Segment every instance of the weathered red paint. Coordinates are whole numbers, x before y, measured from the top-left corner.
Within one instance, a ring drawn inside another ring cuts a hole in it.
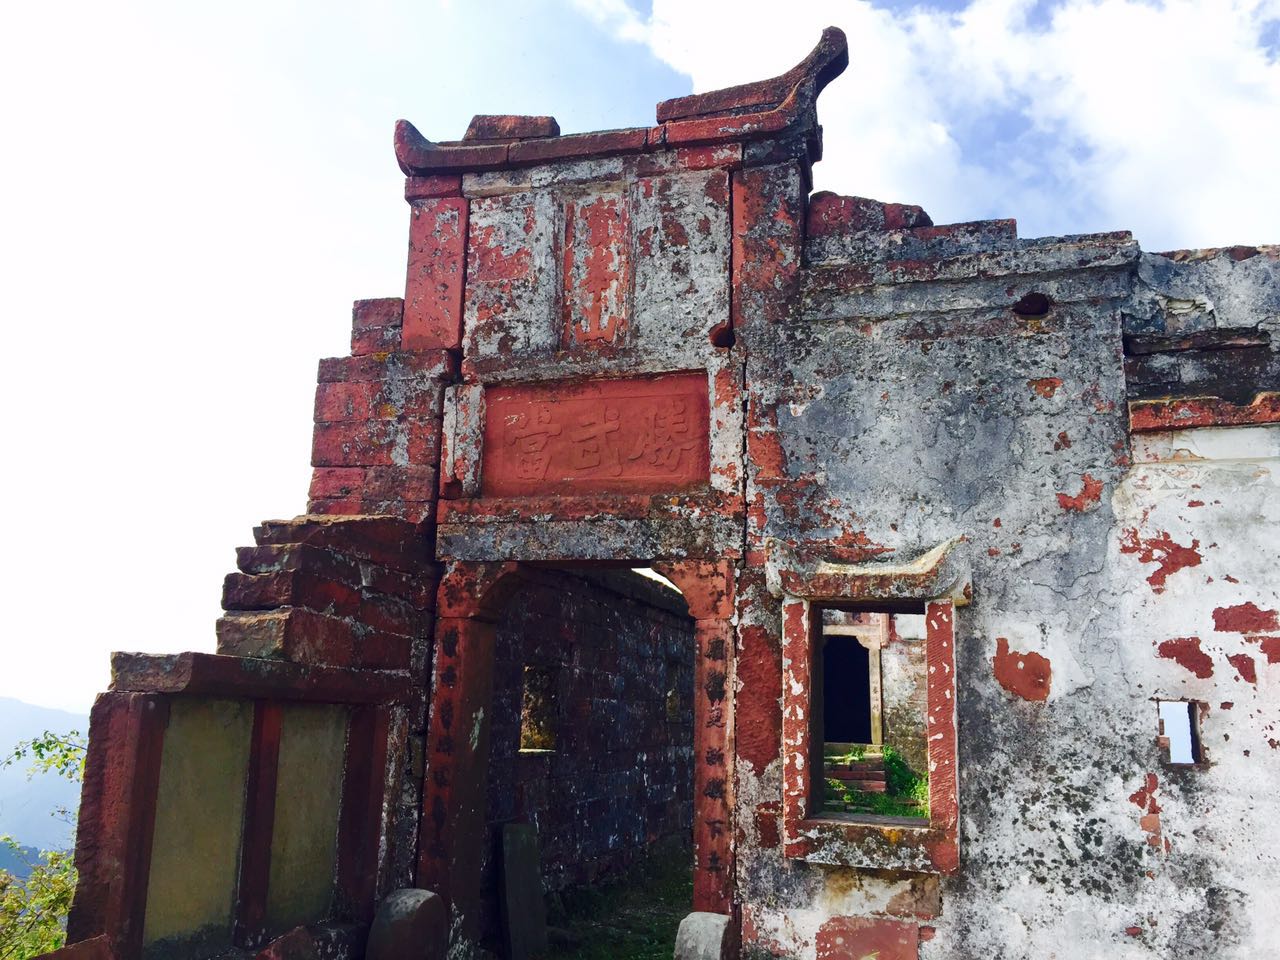
[[[553,116],[502,115],[474,115],[462,139],[468,141],[514,140],[560,136],[560,127]]]
[[[268,936],[266,926],[268,889],[283,713],[280,704],[261,700],[255,703],[246,793],[242,848],[237,886],[233,938],[237,946],[251,948],[261,946]]]
[[[799,189],[800,172],[796,164],[782,164],[772,167],[756,167],[733,172],[732,184],[733,241],[731,267],[734,296],[732,304],[734,328],[740,330],[760,321],[771,323],[781,322],[789,312],[790,300],[799,292],[800,260],[797,254],[802,241],[804,220],[803,198]]]
[[[1251,601],[1227,607],[1214,608],[1213,615],[1215,631],[1224,632],[1234,632],[1244,634],[1266,633],[1280,630],[1280,611],[1262,609]]]
[[[733,626],[728,620],[697,620],[695,630],[697,646],[694,679],[694,810],[693,814],[694,870],[694,910],[728,914],[731,905],[733,880],[732,809],[733,782],[730,767],[732,747],[728,732],[732,722],[733,702],[728,679],[729,663],[733,647]]]
[[[1262,654],[1266,657],[1269,664],[1273,664],[1280,663],[1280,636],[1265,636],[1261,637],[1251,638],[1259,643]]]
[[[788,598],[783,604],[783,662],[789,666],[782,688],[783,821],[788,853],[797,845],[800,825],[810,814],[809,798],[811,787],[809,732],[811,728],[812,654],[812,621],[808,602]]]
[[[1199,678],[1206,679],[1213,675],[1213,663],[1211,658],[1200,649],[1200,637],[1192,636],[1165,640],[1158,647],[1158,655],[1163,658],[1172,660]]]
[[[379,849],[382,827],[390,728],[390,712],[385,705],[363,705],[352,710],[349,726],[337,849],[335,911],[340,919],[354,923],[372,923],[380,878]]]
[[[562,310],[564,323],[563,346],[567,349],[582,346],[623,345],[626,335],[631,283],[631,258],[629,248],[629,209],[625,194],[604,194],[590,200],[566,203]]]
[[[1166,530],[1153,537],[1141,537],[1136,529],[1128,529],[1123,532],[1120,544],[1121,553],[1136,554],[1140,563],[1157,563],[1157,568],[1148,576],[1147,581],[1151,586],[1154,593],[1163,593],[1168,577],[1182,569],[1201,565],[1202,558],[1198,551],[1199,540],[1193,539],[1189,547],[1175,542]]]
[[[351,345],[352,356],[357,356],[398,351],[401,346],[401,332],[404,302],[400,297],[357,301],[353,306]]]
[[[1043,398],[1049,399],[1054,397],[1057,391],[1063,384],[1062,378],[1056,377],[1047,377],[1028,380],[1027,385],[1038,395]]]
[[[1004,689],[1025,700],[1032,701],[1045,701],[1050,694],[1052,674],[1050,661],[1038,653],[1032,652],[1022,653],[1010,650],[1007,638],[999,637],[997,641],[997,650],[993,660],[993,669],[996,679]]]
[[[783,831],[785,856],[821,861],[830,847],[840,848],[840,862],[850,863],[849,857],[864,844],[879,846],[885,842],[884,827],[875,824],[823,818],[810,810],[811,751],[812,613],[808,602],[788,597],[783,601],[783,658],[786,665],[783,687]],[[925,604],[927,685],[926,692],[926,728],[929,772],[929,827],[892,833],[892,846],[922,856],[931,872],[949,874],[959,870],[959,818],[956,725],[954,606],[948,599]],[[870,596],[857,599],[872,603],[879,598]],[[810,593],[816,599],[832,599]]]
[[[1082,487],[1080,493],[1073,495],[1058,492],[1057,497],[1059,506],[1065,511],[1084,512],[1099,502],[1104,486],[1103,482],[1086,473],[1082,477]],[[1069,440],[1066,445],[1070,446]]]
[[[737,754],[758,776],[778,757],[781,732],[781,702],[782,694],[781,653],[777,636],[761,626],[747,625],[739,628],[739,650],[735,677],[739,687],[735,700],[738,720],[735,734]]]
[[[735,570],[728,561],[689,561],[658,563],[653,565],[654,570],[673,582],[679,589],[688,607],[690,616],[697,620],[728,620],[732,618],[735,607]]]
[[[1128,799],[1133,803],[1143,812],[1158,813],[1159,809],[1154,797],[1159,783],[1157,775],[1153,773],[1147,773],[1143,783]]]
[[[926,842],[934,865],[942,873],[952,873],[959,869],[959,797],[958,793],[954,605],[949,601],[934,601],[926,606],[927,718],[929,775],[930,837]]]
[[[122,958],[137,957],[141,951],[153,830],[164,733],[168,715],[168,700],[146,693],[111,692],[97,696],[91,713],[88,748],[77,828],[75,863],[78,876],[76,893],[67,922],[67,938],[69,943],[105,936],[114,955]]]
[[[635,152],[645,149],[649,142],[649,132],[645,127],[620,130],[569,135],[550,138],[526,140],[514,143],[509,148],[507,162],[513,165],[545,162],[562,159],[583,159]]]
[[[776,803],[757,806],[754,816],[754,821],[757,845],[764,849],[776,849],[782,840],[779,827],[779,811]]]
[[[1217,398],[1192,398],[1169,400],[1138,401],[1129,403],[1130,429],[1134,432],[1168,431],[1198,427],[1260,425],[1280,422],[1280,393],[1262,392],[1249,404],[1238,404]]]
[[[641,378],[503,387],[488,390],[482,480],[485,497],[554,493],[641,492],[673,492],[701,487],[708,482],[710,468],[708,390],[705,374],[693,373]]]
[[[772,80],[660,104],[657,126],[561,137],[553,117],[477,116],[461,143],[430,143],[408,124],[397,125],[396,149],[413,215],[405,297],[356,303],[350,357],[322,362],[315,402],[315,453],[308,511],[376,525],[375,514],[415,521],[352,547],[324,526],[282,532],[271,524],[229,581],[217,649],[235,657],[121,658],[117,687],[176,695],[258,697],[262,699],[355,702],[339,838],[339,910],[364,923],[371,891],[389,878],[377,831],[395,758],[385,753],[389,702],[415,737],[427,730],[417,883],[452,899],[464,941],[474,930],[486,766],[484,713],[495,609],[523,571],[513,563],[457,563],[436,591],[435,556],[497,556],[558,562],[541,547],[572,526],[570,551],[638,531],[646,558],[601,548],[599,562],[650,561],[680,586],[698,626],[695,906],[740,917],[742,942],[782,956],[797,944],[775,942],[817,888],[799,866],[788,905],[734,902],[761,874],[734,885],[741,844],[836,865],[851,846],[875,840],[879,856],[924,849],[929,871],[959,868],[953,610],[948,602],[928,604],[931,824],[899,839],[869,824],[834,825],[797,839],[794,820],[804,815],[796,755],[799,741],[782,740],[809,697],[804,616],[768,597],[762,584],[768,535],[831,560],[862,561],[909,547],[929,526],[884,521],[828,480],[813,447],[825,437],[795,434],[795,423],[828,384],[824,366],[797,376],[770,366],[772,345],[803,334],[810,293],[882,301],[874,289],[898,284],[907,299],[927,281],[1000,280],[985,311],[901,311],[890,324],[854,311],[830,317],[841,336],[894,337],[921,353],[967,350],[967,338],[1064,336],[1087,310],[1068,300],[1049,313],[1025,308],[1048,299],[1009,267],[1017,233],[1013,221],[933,226],[921,207],[809,192],[810,166],[821,150],[812,99],[846,55],[837,31],[798,68]],[[1020,403],[1079,396],[1069,428],[1038,426],[1028,457],[1101,445],[1102,456],[1077,462],[1127,468],[1126,442],[1113,427],[1117,394],[1096,375],[1040,358],[1026,373],[1072,371],[1064,377],[1007,373],[987,383],[945,370],[905,415],[936,419],[968,388],[982,410],[1011,380]],[[801,922],[819,957],[915,955],[912,943],[955,932],[874,918],[809,918]],[[1211,398],[1131,403],[1133,430],[1280,421],[1280,395],[1238,405]],[[921,577],[790,573],[780,576],[783,591],[923,599]],[[1154,567],[1147,580],[1157,594],[1176,571],[1201,564],[1199,545],[1125,530],[1119,549]],[[1030,701],[1049,698],[1052,664],[999,638],[992,671],[1004,690]],[[671,306],[710,275],[727,285],[689,328],[650,350],[647,308]],[[1277,612],[1244,603],[1215,610],[1215,629],[1243,636],[1270,663],[1280,662]],[[1136,252],[1125,233],[1079,246],[1078,268],[1126,269]],[[1112,475],[1084,474],[1055,493],[1060,511],[1094,512]],[[1190,637],[1165,641],[1158,652],[1203,679],[1212,675],[1213,659]],[[1152,847],[1165,848],[1153,774],[1132,797]],[[937,883],[900,891],[876,912],[926,917]],[[687,387],[698,415],[657,441],[660,407]],[[822,242],[885,245],[879,260],[822,265]],[[973,545],[987,573],[1009,570],[1023,543],[1001,539]],[[442,455],[443,386],[472,392],[448,411],[472,417]],[[121,845],[113,832],[99,860],[81,874],[85,904],[104,894],[104,865]],[[318,946],[301,927],[272,945],[276,959]],[[738,532],[718,543],[686,534],[711,518]],[[724,260],[690,269],[692,249],[721,240]],[[641,295],[646,265],[674,251],[657,288]],[[900,383],[874,388],[888,418],[906,393]],[[1257,681],[1254,655],[1226,656],[1242,680]],[[119,878],[136,911],[137,855]],[[315,533],[314,551],[261,549]],[[1026,536],[1027,516],[1009,512],[1010,536]],[[745,789],[744,823],[731,823],[739,782]],[[545,431],[506,437],[521,418]],[[150,764],[135,757],[126,773],[145,778]],[[707,351],[693,360],[681,349],[693,341]],[[426,673],[437,694],[427,718]],[[87,783],[85,819],[98,817]],[[783,690],[784,651],[795,675]]]
[[[411,203],[417,200],[433,199],[443,197],[457,197],[462,195],[462,174],[437,174],[439,175],[411,176],[406,178],[405,187],[405,200]]]
[[[1251,684],[1257,683],[1256,665],[1252,657],[1246,654],[1239,653],[1226,656],[1227,660],[1236,670],[1240,678]]]
[[[913,229],[933,225],[931,220],[920,206],[891,203],[884,203],[860,197],[841,196],[827,191],[821,191],[810,195],[806,227],[808,237],[819,237],[871,230]]]
[[[753,108],[767,108],[782,102],[795,93],[797,87],[806,81],[824,85],[843,70],[848,61],[847,43],[843,31],[829,26],[823,33],[821,40],[804,60],[783,74],[767,79],[718,90],[688,95],[663,101],[657,105],[657,118],[660,123],[694,117],[736,113]]]
[[[816,960],[918,960],[919,927],[915,924],[902,921],[867,917],[841,917],[830,918],[818,930],[816,944]]]
[[[418,845],[418,885],[435,891],[452,907],[465,935],[474,938],[479,934],[480,860],[473,851],[484,835],[484,813],[488,755],[488,716],[493,664],[493,623],[473,618],[441,618],[435,626],[436,651],[427,743],[427,775],[423,786]]]
[[[407,674],[398,671],[354,670],[325,666],[310,666],[278,660],[253,659],[193,652],[169,655],[118,653],[112,655],[112,691],[180,695],[345,703],[391,702],[405,700],[411,691]]]
[[[415,202],[412,208],[409,261],[405,296],[402,341],[405,350],[455,349],[460,345],[465,252],[467,234],[468,204],[464,198],[440,198]]]
[[[1143,783],[1128,799],[1141,811],[1139,818],[1139,826],[1147,834],[1148,845],[1161,848],[1161,827],[1160,818],[1161,808],[1156,799],[1156,794],[1159,784],[1157,776],[1152,773],[1147,773]],[[1169,841],[1163,841],[1167,853]]]

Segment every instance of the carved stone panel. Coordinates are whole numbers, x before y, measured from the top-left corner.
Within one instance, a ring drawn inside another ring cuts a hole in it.
[[[482,488],[484,496],[523,496],[676,492],[704,487],[709,481],[709,411],[706,373],[701,371],[648,377],[568,383],[521,384],[487,389]]]

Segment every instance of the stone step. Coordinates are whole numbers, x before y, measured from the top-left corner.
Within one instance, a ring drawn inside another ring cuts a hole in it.
[[[835,770],[859,772],[876,772],[883,773],[885,769],[882,761],[858,761],[860,762],[842,763],[827,763],[827,769],[831,770]]]
[[[886,793],[886,783],[882,780],[843,780],[842,782],[845,787],[865,793]]]
[[[884,770],[857,770],[835,769],[828,770],[826,775],[832,778],[842,780],[872,780],[884,782],[887,778]]]

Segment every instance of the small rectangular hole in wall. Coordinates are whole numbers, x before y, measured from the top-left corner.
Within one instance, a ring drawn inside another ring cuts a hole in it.
[[[1201,755],[1198,725],[1198,704],[1193,701],[1158,701],[1158,744],[1170,764],[1181,765],[1193,765],[1200,762]]]
[[[925,627],[923,615],[892,610],[818,608],[814,618],[810,716],[811,769],[823,775],[811,779],[809,806],[813,815],[836,819],[917,822],[928,818],[928,771],[926,734],[927,676]]]
[[[667,660],[665,670],[665,708],[666,718],[669,723],[677,723],[681,721],[689,710],[682,701],[680,686],[680,662],[673,660]]]
[[[555,750],[556,687],[557,671],[554,666],[528,665],[524,667],[522,699],[520,741],[520,750]]]

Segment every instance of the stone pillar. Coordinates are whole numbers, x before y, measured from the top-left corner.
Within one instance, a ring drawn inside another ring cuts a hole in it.
[[[432,692],[427,733],[425,777],[420,828],[417,886],[438,893],[450,907],[453,938],[473,942],[478,938],[482,857],[479,852],[485,839],[485,797],[488,765],[496,621],[499,601],[493,596],[492,586],[515,570],[515,565],[455,562],[441,580],[438,597]]]
[[[694,794],[693,832],[695,864],[693,909],[700,912],[729,914],[733,889],[733,854],[732,677],[731,665],[735,631],[732,623],[734,571],[727,562],[688,561],[655,565],[655,569],[680,587],[695,623],[696,655],[694,671]]]

